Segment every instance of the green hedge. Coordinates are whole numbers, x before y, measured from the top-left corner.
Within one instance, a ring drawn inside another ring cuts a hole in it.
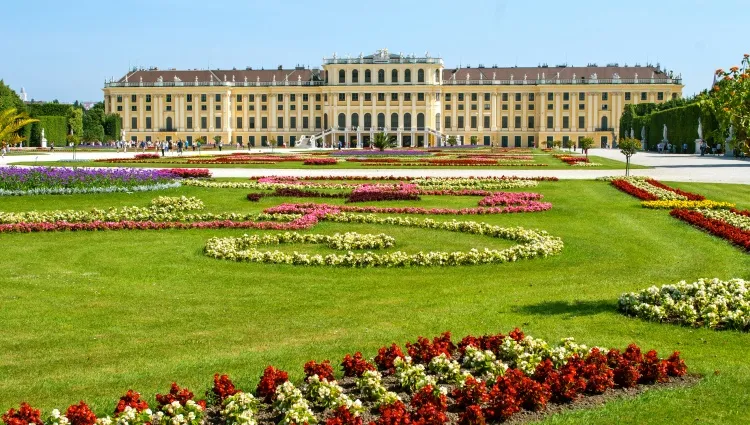
[[[58,146],[64,145],[67,134],[67,118],[63,116],[40,116],[35,118],[40,122],[33,123],[30,127],[28,142],[29,140],[31,146],[41,146],[41,133],[42,127],[45,131],[45,136],[48,142],[53,142]]]
[[[120,141],[120,134],[122,126],[121,117],[116,114],[106,114],[103,121],[104,132],[106,141],[112,141],[110,140]]]
[[[37,118],[43,116],[67,116],[72,108],[72,106],[68,104],[46,103],[42,104],[28,104],[27,107],[30,116]]]

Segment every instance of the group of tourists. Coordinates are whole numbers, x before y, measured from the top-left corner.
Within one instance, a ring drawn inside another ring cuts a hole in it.
[[[721,144],[717,143],[714,147],[707,144],[705,140],[701,140],[699,147],[700,149],[700,156],[704,156],[709,153],[713,155],[720,155],[723,153]]]

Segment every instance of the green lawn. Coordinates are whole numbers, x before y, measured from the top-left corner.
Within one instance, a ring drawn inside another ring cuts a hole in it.
[[[503,170],[523,169],[530,170],[553,170],[576,169],[605,170],[625,170],[625,162],[591,155],[591,162],[598,163],[602,166],[584,167],[576,167],[568,165],[551,155],[535,149],[534,162],[545,166],[422,166],[422,167],[381,164],[377,166],[366,166],[359,162],[340,162],[335,165],[305,165],[301,162],[281,162],[273,164],[187,164],[187,157],[169,156],[162,160],[153,160],[148,162],[132,163],[125,162],[115,163],[88,161],[75,162],[74,166],[85,167],[125,167],[148,168],[158,167],[169,168],[237,168],[250,169],[254,168],[291,169],[366,169],[370,170],[381,169],[445,169],[490,170],[494,169]],[[53,166],[72,166],[71,162],[46,162],[42,165]],[[16,165],[41,165],[34,162],[17,162]],[[642,169],[647,167],[630,164],[632,169]],[[204,155],[203,158],[210,158],[214,155]],[[571,153],[566,150],[560,153]]]
[[[616,301],[621,292],[701,277],[750,278],[750,254],[670,217],[667,211],[642,209],[639,201],[599,181],[542,182],[536,190],[555,206],[549,212],[459,218],[544,229],[566,242],[562,255],[508,264],[464,267],[361,270],[238,263],[208,259],[201,252],[208,237],[248,234],[243,230],[138,231],[71,233],[0,234],[0,249],[5,253],[0,281],[0,372],[0,411],[25,400],[42,409],[63,408],[83,398],[100,414],[110,413],[117,398],[131,387],[151,398],[175,381],[202,395],[215,372],[228,373],[241,388],[253,389],[262,370],[268,363],[290,371],[293,379],[301,379],[303,362],[329,358],[336,364],[345,354],[359,350],[372,357],[379,346],[451,330],[455,336],[508,331],[517,326],[532,335],[553,341],[569,335],[586,344],[624,348],[631,341],[666,355],[679,349],[692,371],[706,376],[698,385],[682,389],[650,391],[638,397],[615,401],[600,408],[565,413],[543,421],[547,424],[667,424],[684,423],[745,424],[750,413],[750,334],[714,331],[650,323],[617,314]],[[245,201],[246,190],[183,188],[160,192],[2,198],[2,211],[83,209],[146,204],[153,196],[182,194],[202,198],[210,211],[254,211],[294,199],[264,198],[258,204]],[[508,246],[506,242],[475,235],[386,226],[320,223],[310,231],[317,233],[353,231],[391,234],[404,251]],[[749,186],[675,183],[675,186],[750,208]],[[421,202],[388,203],[394,205],[473,207],[479,198],[427,197]],[[295,246],[299,250],[327,252],[327,248]],[[327,199],[318,202],[339,203],[343,200]]]

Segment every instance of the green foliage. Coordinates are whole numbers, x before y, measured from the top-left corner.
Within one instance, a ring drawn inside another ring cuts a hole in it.
[[[122,121],[121,117],[117,114],[105,114],[102,125],[103,124],[105,136],[104,134],[105,141],[120,140],[120,134],[122,125]]]
[[[30,126],[30,135],[29,139],[30,146],[41,146],[41,130],[44,129],[45,133],[45,138],[50,142],[54,142],[57,144],[63,144],[67,139],[67,118],[60,116],[41,116],[36,119],[40,120]]]
[[[15,91],[5,84],[3,80],[0,80],[0,111],[3,111],[7,109],[14,108],[19,112],[26,112],[28,111],[25,104],[20,98]]]
[[[454,146],[457,144],[457,140],[455,136],[449,136],[446,142],[449,146]]]
[[[83,113],[81,109],[75,108],[71,108],[67,117],[68,119],[68,126],[73,135],[79,139],[83,134]]]
[[[626,158],[626,176],[629,176],[630,160],[631,156],[638,152],[642,148],[642,144],[638,139],[632,138],[627,137],[620,140],[619,147],[621,152]]]
[[[221,143],[222,140],[222,136],[218,135],[217,135],[213,137],[214,142],[217,144]]]
[[[578,142],[579,146],[586,154],[587,157],[588,155],[588,149],[595,145],[593,144],[595,143],[593,138],[587,137],[582,137]]]
[[[31,104],[27,105],[28,111],[30,115],[34,117],[41,116],[62,116],[67,117],[70,113],[73,108],[70,104],[48,103],[44,103],[42,104]]]
[[[373,146],[383,152],[386,148],[393,147],[395,142],[393,136],[390,136],[385,133],[376,133],[374,136]]]
[[[471,136],[470,139],[470,144],[473,145],[477,145],[478,141],[478,136]]]
[[[9,144],[11,145],[23,142],[25,140],[22,130],[24,127],[37,121],[36,119],[30,118],[25,111],[19,112],[14,108],[11,108],[0,111],[0,142]]]
[[[711,95],[707,103],[716,116],[721,127],[713,133],[717,138],[729,133],[729,127],[734,129],[731,142],[734,147],[750,153],[750,54],[746,53],[741,61],[740,66],[732,66],[728,72],[721,69],[716,71],[716,76],[719,80],[713,88]]]
[[[563,143],[561,140],[553,140],[552,143],[554,147],[558,149],[562,147]]]

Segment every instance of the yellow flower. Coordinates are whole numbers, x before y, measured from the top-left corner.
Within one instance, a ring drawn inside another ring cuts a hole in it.
[[[659,200],[655,201],[643,201],[642,206],[646,208],[657,209],[696,209],[700,208],[705,209],[723,209],[734,208],[735,204],[727,202],[722,202],[707,200],[700,201],[678,200]]]

